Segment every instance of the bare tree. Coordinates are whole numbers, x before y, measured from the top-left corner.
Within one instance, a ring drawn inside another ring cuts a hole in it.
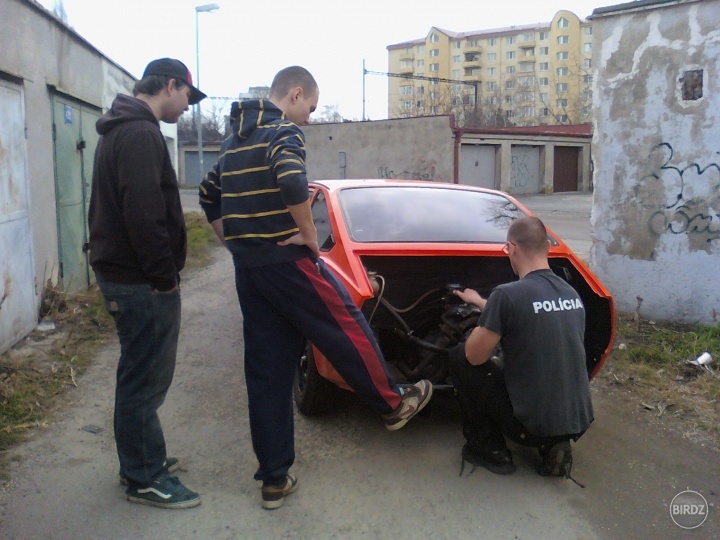
[[[229,113],[231,99],[227,98],[218,98],[210,97],[202,102],[201,112],[204,142],[220,142],[230,135],[227,118]],[[177,124],[178,130],[178,140],[181,142],[192,143],[197,143],[197,123],[198,119],[195,116],[195,109],[194,106],[191,110],[182,115]]]
[[[67,25],[68,23],[68,19],[66,10],[64,6],[63,0],[55,0],[52,12],[57,18]]]
[[[591,118],[592,92],[592,72],[589,58],[580,58],[572,52],[569,65],[565,66],[557,66],[554,71],[538,77],[538,89],[541,102],[542,113],[540,116],[549,118],[555,124],[580,124],[589,122]]]
[[[345,120],[339,112],[339,105],[327,105],[323,107],[323,112],[318,115],[312,119],[312,123],[339,123],[345,121]]]

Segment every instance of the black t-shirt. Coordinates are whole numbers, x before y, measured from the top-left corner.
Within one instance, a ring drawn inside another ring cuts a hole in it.
[[[479,322],[481,326],[500,335],[504,358],[505,380],[515,416],[531,433],[540,436],[553,436],[579,433],[589,428],[593,415],[584,347],[585,310],[577,292],[566,282],[549,270],[537,270],[514,282],[498,286],[490,295]]]

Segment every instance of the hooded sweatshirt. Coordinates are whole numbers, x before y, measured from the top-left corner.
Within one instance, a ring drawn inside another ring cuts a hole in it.
[[[222,218],[223,232],[227,247],[233,254],[235,264],[241,267],[254,267],[298,260],[312,255],[312,251],[306,246],[291,245],[278,247],[278,242],[297,234],[299,230],[287,207],[303,203],[309,196],[305,165],[305,137],[298,126],[287,119],[282,111],[266,99],[241,102],[233,117],[233,134],[222,144],[219,160],[200,184],[199,192],[200,202],[209,222]]]
[[[158,121],[147,103],[133,97],[118,94],[110,110],[97,121],[96,128],[101,136],[96,149],[89,212],[90,248],[90,264],[106,281],[135,284],[146,283],[161,291],[169,290],[176,286],[186,258],[186,230],[176,176]]]

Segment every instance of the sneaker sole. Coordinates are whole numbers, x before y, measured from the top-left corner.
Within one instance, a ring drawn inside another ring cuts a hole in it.
[[[423,401],[418,404],[418,408],[408,417],[394,424],[385,424],[386,430],[393,431],[401,429],[429,403],[433,393],[433,388],[430,384],[429,389],[427,396]]]
[[[298,484],[297,478],[291,475],[288,475],[293,483],[292,487],[281,497],[275,500],[267,500],[263,499],[262,504],[262,508],[268,510],[273,510],[278,508],[283,505],[285,498],[290,494],[296,491]]]
[[[159,501],[155,501],[148,499],[131,495],[126,495],[127,500],[133,503],[141,504],[166,509],[184,509],[196,507],[201,504],[201,499],[200,497],[186,501],[171,503]]]
[[[168,473],[173,473],[179,469],[180,469],[182,463],[179,458],[174,458],[177,460],[171,466],[167,468]],[[129,485],[128,479],[119,474],[118,473],[118,477],[119,483],[123,486],[128,487]]]

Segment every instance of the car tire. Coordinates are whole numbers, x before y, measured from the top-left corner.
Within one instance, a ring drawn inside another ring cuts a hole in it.
[[[295,403],[299,412],[305,415],[311,416],[330,411],[336,403],[340,392],[339,388],[319,374],[315,363],[314,350],[310,342],[307,342],[298,360],[293,393]]]

